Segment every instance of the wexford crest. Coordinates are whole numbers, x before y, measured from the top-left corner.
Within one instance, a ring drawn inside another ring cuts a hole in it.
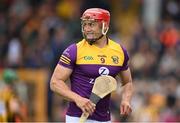
[[[111,56],[112,60],[114,64],[118,64],[119,62],[119,57],[117,56]]]

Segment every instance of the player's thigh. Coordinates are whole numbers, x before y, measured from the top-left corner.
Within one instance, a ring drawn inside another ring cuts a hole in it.
[[[74,117],[66,115],[66,123],[79,123],[79,117]],[[86,120],[86,122],[84,123],[111,123],[111,121],[102,122],[93,120]]]

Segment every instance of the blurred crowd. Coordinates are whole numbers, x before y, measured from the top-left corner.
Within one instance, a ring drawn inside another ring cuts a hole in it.
[[[160,18],[154,26],[150,27],[146,26],[142,18],[144,9],[143,4],[145,0],[114,0],[112,1],[96,0],[19,0],[0,0],[0,69],[9,68],[17,69],[22,68],[35,68],[33,69],[43,68],[47,69],[51,73],[57,63],[62,52],[69,44],[80,41],[82,37],[81,32],[81,27],[80,16],[85,9],[92,7],[100,7],[109,10],[111,13],[111,20],[109,33],[109,37],[124,45],[128,50],[130,57],[130,65],[132,72],[135,88],[135,95],[132,102],[133,106],[133,111],[131,116],[125,119],[121,119],[119,116],[119,108],[120,94],[121,88],[117,91],[118,93],[112,96],[112,117],[113,121],[162,121],[166,122],[171,121],[180,121],[180,69],[179,65],[180,61],[180,34],[180,1],[176,0],[165,0],[161,1]],[[60,98],[48,91],[48,115],[49,121],[63,121],[67,104]]]

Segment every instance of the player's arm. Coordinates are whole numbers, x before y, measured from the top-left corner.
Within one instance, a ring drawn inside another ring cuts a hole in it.
[[[51,90],[60,95],[64,97],[65,99],[75,102],[78,107],[81,108],[82,111],[85,112],[85,109],[89,114],[93,114],[91,113],[93,112],[95,108],[92,102],[88,99],[84,98],[72,91],[70,89],[65,82],[70,76],[72,72],[72,69],[67,68],[62,66],[63,65],[58,64],[55,69],[53,74],[51,78],[50,86]]]
[[[118,74],[120,77],[122,81],[123,90],[122,93],[122,99],[120,109],[120,113],[123,115],[127,115],[132,112],[131,106],[130,104],[133,93],[133,87],[131,73],[129,68],[126,70],[122,71]]]
[[[67,99],[67,100],[74,101],[74,97],[78,96],[78,95],[72,92],[69,88],[65,82],[69,77],[72,72],[72,70],[68,68],[63,67],[63,66],[58,64],[55,69],[53,74],[51,78],[50,86],[51,90]]]

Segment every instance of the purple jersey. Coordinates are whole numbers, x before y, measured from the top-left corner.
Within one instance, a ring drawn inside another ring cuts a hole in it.
[[[93,85],[96,78],[101,75],[110,75],[114,77],[121,71],[129,69],[128,68],[128,62],[129,58],[126,50],[117,43],[109,39],[108,43],[105,47],[101,48],[98,47],[94,45],[90,45],[84,40],[80,41],[79,43],[70,45],[63,53],[60,58],[59,63],[61,65],[65,67],[67,67],[73,70],[73,71],[70,78],[71,82],[71,90],[82,96],[89,99]],[[96,106],[96,109],[92,116],[88,116],[90,117],[87,119],[91,119],[99,121],[109,121],[110,119],[110,94],[109,94],[98,102]],[[74,102],[70,102],[67,113],[67,115],[78,117],[80,117],[82,113],[81,109],[79,107],[78,108]]]

